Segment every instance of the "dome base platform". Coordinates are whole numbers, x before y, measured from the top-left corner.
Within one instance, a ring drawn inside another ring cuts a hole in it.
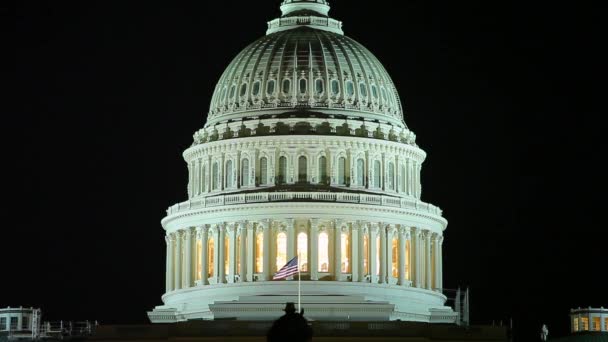
[[[449,307],[444,306],[446,298],[443,294],[429,290],[385,284],[329,281],[301,281],[302,305],[308,318],[321,321],[388,321],[392,320],[413,321],[432,323],[455,323],[458,315]],[[271,282],[250,282],[201,286],[167,293],[163,297],[164,304],[147,313],[152,323],[169,323],[199,319],[214,320],[228,319],[239,320],[273,320],[281,316],[286,302],[297,302],[298,281],[275,281]]]

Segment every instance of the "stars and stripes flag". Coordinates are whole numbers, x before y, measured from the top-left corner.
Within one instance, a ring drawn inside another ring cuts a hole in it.
[[[297,256],[292,259],[284,266],[273,276],[273,280],[285,279],[285,278],[289,277],[298,273],[298,258]]]

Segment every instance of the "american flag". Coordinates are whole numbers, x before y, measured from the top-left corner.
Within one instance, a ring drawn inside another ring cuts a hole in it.
[[[286,278],[298,273],[298,258],[297,256],[292,259],[284,266],[274,275],[273,280],[285,279]]]

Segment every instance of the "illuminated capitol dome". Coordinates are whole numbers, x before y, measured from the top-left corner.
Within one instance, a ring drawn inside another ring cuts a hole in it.
[[[229,65],[215,88],[206,125],[194,134],[194,144],[182,154],[189,169],[188,200],[171,206],[162,222],[167,242],[166,291],[162,298],[164,304],[148,313],[152,322],[159,323],[198,319],[230,318],[259,320],[277,318],[286,301],[297,302],[298,280],[272,281],[273,274],[298,254],[301,273],[302,304],[308,318],[320,320],[401,320],[446,323],[455,321],[456,313],[444,305],[446,298],[442,293],[442,242],[447,223],[438,207],[421,201],[420,170],[426,155],[415,143],[415,135],[405,124],[399,95],[390,77],[378,59],[359,43],[343,35],[341,22],[328,17],[329,6],[325,0],[286,0],[281,5],[282,17],[269,22],[267,34],[244,49]]]

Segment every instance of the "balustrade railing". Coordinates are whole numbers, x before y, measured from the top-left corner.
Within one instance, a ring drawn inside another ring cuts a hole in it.
[[[320,192],[266,192],[264,193],[238,194],[230,195],[220,195],[207,197],[200,199],[195,199],[177,204],[172,206],[167,209],[167,214],[170,215],[189,210],[226,205],[232,205],[252,203],[272,202],[276,202],[298,200],[306,200],[323,202],[354,203],[420,210],[437,215],[442,215],[442,210],[434,205],[413,199],[379,195],[367,194],[342,193]]]

